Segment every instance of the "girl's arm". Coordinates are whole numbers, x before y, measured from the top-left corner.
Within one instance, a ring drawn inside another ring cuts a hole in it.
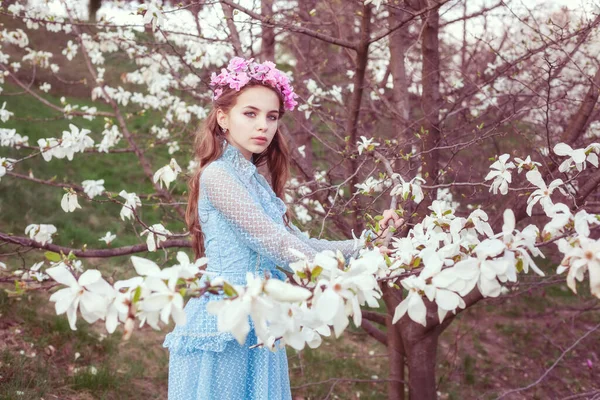
[[[264,211],[260,205],[256,203],[247,190],[238,179],[226,169],[216,164],[212,163],[202,172],[200,186],[207,196],[211,204],[220,211],[231,225],[238,239],[258,253],[266,256],[285,269],[290,270],[288,265],[299,259],[288,248],[292,248],[304,254],[312,260],[318,251],[289,231],[282,225],[275,223]]]
[[[333,251],[340,250],[346,259],[347,259],[356,254],[357,251],[365,247],[365,240],[363,239],[358,241],[354,239],[344,240],[330,240],[313,238],[309,238],[300,231],[300,229],[293,224],[290,224],[292,233],[297,237],[309,245],[318,252],[325,250],[329,250]],[[371,230],[368,230],[364,233],[364,237],[369,237],[374,238],[375,236]]]

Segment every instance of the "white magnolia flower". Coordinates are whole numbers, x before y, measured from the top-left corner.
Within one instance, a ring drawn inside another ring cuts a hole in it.
[[[29,224],[25,230],[25,234],[30,236],[30,238],[42,244],[52,243],[52,235],[57,232],[56,226],[49,224]]]
[[[419,177],[415,177],[408,182],[403,179],[401,175],[397,174],[394,174],[393,178],[397,177],[402,183],[394,187],[390,193],[390,196],[401,195],[404,200],[407,200],[409,197],[412,198],[415,203],[419,203],[423,200],[424,196],[422,190],[420,186],[416,181],[420,181],[425,183],[425,180]]]
[[[281,281],[277,279],[268,279],[264,286],[264,292],[276,300],[283,302],[291,302],[295,303],[307,300],[312,294],[310,291],[304,288]]]
[[[579,237],[578,243],[571,244],[565,239],[559,239],[558,244],[559,249],[565,256],[557,270],[557,273],[561,273],[568,269],[567,284],[575,294],[576,292],[576,281],[583,281],[586,269],[589,273],[590,285],[590,292],[600,299],[600,241],[584,237]]]
[[[63,131],[62,143],[60,147],[64,150],[64,154],[69,160],[73,160],[73,154],[76,152],[82,152],[94,145],[94,140],[87,135],[92,132],[88,129],[80,129],[76,126],[72,124],[69,124],[70,131]]]
[[[97,270],[86,270],[77,281],[70,271],[61,263],[54,267],[47,269],[46,272],[52,279],[68,287],[55,292],[49,299],[55,303],[56,313],[59,315],[66,312],[72,330],[76,330],[77,309],[79,308],[83,318],[89,323],[92,323],[99,319],[104,318],[109,303],[114,296],[114,289],[101,277],[101,273]]]
[[[61,205],[62,209],[66,212],[72,212],[76,209],[81,207],[78,203],[78,198],[76,193],[72,191],[68,191],[70,192],[65,193],[63,197],[62,196]]]
[[[100,238],[99,241],[106,241],[104,242],[108,245],[110,245],[112,241],[116,238],[116,235],[113,234],[112,235],[110,231],[106,233],[104,237]]]
[[[167,143],[169,156],[176,152],[180,150],[180,149],[179,145],[177,141],[172,141]]]
[[[42,138],[37,141],[39,147],[42,155],[43,159],[48,162],[53,158],[51,157],[60,158],[64,158],[64,152],[60,144],[56,138]]]
[[[47,82],[45,82],[40,86],[40,90],[45,92],[48,93],[51,88],[51,85]]]
[[[144,280],[142,277],[135,277],[124,281],[117,281],[114,285],[115,293],[115,297],[108,307],[106,318],[106,328],[109,333],[113,333],[120,322],[126,322],[128,318],[130,307],[135,290],[141,286],[143,294],[140,297],[144,297],[151,292],[147,289],[144,293],[144,289],[142,285]]]
[[[304,159],[306,156],[305,150],[306,146],[307,145],[303,145],[297,148],[298,151],[302,156]]]
[[[13,168],[13,164],[16,160],[9,158],[0,157],[0,179],[5,175],[7,171],[11,171]]]
[[[122,220],[129,219],[134,215],[133,211],[137,207],[142,205],[140,198],[134,193],[128,193],[123,190],[118,194],[127,201],[125,203],[120,212],[120,216]]]
[[[517,162],[518,174],[519,172],[520,174],[524,167],[528,167],[528,169],[534,169],[538,167],[536,166],[541,166],[541,163],[532,161],[529,154],[525,160],[515,157],[515,161]]]
[[[161,188],[163,183],[169,188],[170,183],[176,180],[178,173],[182,171],[175,159],[172,158],[169,164],[161,168],[155,172],[153,179],[154,183],[160,182]]]
[[[0,268],[3,269],[7,269],[7,267],[5,263],[1,262],[0,263]]]
[[[143,310],[153,312],[160,312],[160,317],[163,323],[168,324],[170,315],[178,325],[182,325],[186,323],[186,315],[183,310],[184,304],[184,300],[180,292],[176,290],[176,286],[172,284],[167,285],[162,279],[152,276],[145,279],[144,286],[152,292],[152,293],[143,300],[141,306]]]
[[[379,8],[384,0],[364,0],[364,5],[367,5],[371,3],[375,6],[376,6],[376,9],[380,9]]]
[[[149,229],[145,229],[140,235],[148,234],[147,241],[148,251],[154,252],[160,244],[161,242],[166,240],[168,235],[172,235],[172,233],[165,228],[162,224],[154,224]]]
[[[529,197],[527,201],[527,214],[531,216],[533,207],[538,201],[546,213],[554,204],[550,196],[557,187],[565,196],[566,194],[560,186],[564,183],[561,179],[557,179],[551,182],[549,186],[546,185],[539,171],[537,170],[531,170],[526,175],[527,180],[538,187]]]
[[[370,151],[374,150],[375,147],[380,145],[380,143],[375,142],[374,144],[373,142],[374,138],[369,138],[368,140],[365,136],[361,136],[361,140],[357,142],[357,148],[360,156],[362,154],[363,150]]]
[[[586,155],[586,149],[573,149],[568,145],[564,143],[559,143],[553,148],[554,153],[560,156],[569,157],[563,161],[559,167],[559,172],[565,172],[569,170],[574,162],[576,169],[581,172],[582,170],[586,168],[586,157],[593,165],[598,166],[598,159],[596,154],[592,152],[588,155]]]
[[[494,179],[490,188],[490,191],[497,195],[498,189],[502,195],[506,195],[508,192],[508,184],[512,182],[512,178],[510,169],[515,168],[515,166],[512,162],[506,163],[510,156],[509,154],[503,154],[490,167],[491,170],[484,179],[487,180]]]
[[[164,26],[165,20],[165,16],[161,9],[157,5],[154,1],[148,4],[143,4],[138,7],[138,10],[142,11],[144,16],[143,21],[144,25],[152,23],[152,30],[156,31],[157,27]]]
[[[422,278],[412,275],[401,281],[402,286],[408,290],[408,294],[404,300],[396,307],[392,323],[394,324],[407,313],[408,313],[410,319],[426,327],[426,308],[421,294],[425,288],[425,282]]]
[[[217,327],[220,332],[231,332],[240,345],[245,342],[246,337],[250,330],[248,316],[252,314],[258,316],[252,309],[257,307],[266,306],[265,302],[260,295],[262,291],[263,284],[260,278],[254,277],[252,273],[247,273],[247,285],[245,288],[240,286],[233,286],[238,295],[231,299],[225,299],[209,302],[206,307],[207,311],[212,314],[217,315]],[[254,321],[258,336],[262,336],[258,331],[263,329],[259,321]]]
[[[369,195],[375,192],[381,192],[385,186],[389,186],[389,180],[386,181],[373,178],[374,177],[368,177],[364,183],[359,184],[355,184],[355,187],[360,190],[357,192]]]
[[[93,198],[101,194],[105,191],[104,183],[104,179],[99,179],[101,180],[86,180],[82,182],[83,188],[85,193],[91,198]]]
[[[71,40],[69,40],[65,49],[63,49],[62,54],[65,55],[68,60],[71,61],[76,54],[78,49],[78,45],[74,44]]]
[[[0,120],[3,122],[7,122],[9,119],[11,117],[15,114],[5,109],[6,103],[5,101],[0,109]]]

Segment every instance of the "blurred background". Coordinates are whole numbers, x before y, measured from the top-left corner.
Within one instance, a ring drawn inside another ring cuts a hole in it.
[[[402,203],[413,223],[423,218],[434,199],[444,201],[463,217],[480,207],[487,211],[494,231],[501,229],[503,208],[514,208],[519,224],[544,223],[541,208],[526,216],[524,192],[494,197],[484,179],[497,156],[531,157],[550,171],[557,163],[549,149],[561,141],[579,149],[595,142],[600,134],[600,59],[600,5],[597,1],[391,0],[333,0],[329,1],[231,0],[163,2],[3,0],[0,12],[0,158],[20,160],[0,175],[0,262],[5,263],[0,280],[0,399],[108,399],[167,398],[168,352],[160,346],[171,325],[156,331],[144,325],[126,342],[121,328],[109,335],[101,321],[91,325],[80,319],[74,332],[64,315],[56,315],[42,272],[59,252],[32,245],[24,231],[29,224],[52,224],[58,229],[52,243],[64,250],[99,250],[96,256],[79,255],[83,269],[98,268],[109,281],[133,277],[131,254],[154,259],[161,266],[172,265],[178,247],[136,253],[128,247],[145,243],[144,227],[160,223],[175,234],[185,234],[186,177],[196,168],[192,146],[195,133],[211,106],[210,73],[224,67],[233,55],[273,61],[291,76],[300,107],[283,118],[292,158],[292,176],[285,199],[297,225],[312,236],[343,240],[374,223],[373,217],[390,206],[391,176],[368,150],[372,142],[404,179],[423,178],[425,198],[421,204]],[[439,399],[495,399],[507,390],[531,386],[504,397],[518,399],[597,398],[600,394],[600,332],[581,337],[600,321],[600,305],[584,281],[575,295],[555,272],[561,255],[549,247],[545,259],[536,260],[547,277],[524,276],[506,295],[474,303],[442,329],[434,351],[436,392]],[[390,352],[386,344],[385,305],[380,309],[367,316],[363,328],[351,325],[340,339],[328,338],[320,348],[288,352],[294,399],[381,399],[389,396]],[[89,131],[94,144],[74,154],[73,160],[41,157],[39,139],[60,138],[72,125]],[[597,171],[589,169],[566,181],[577,206],[595,214],[599,204]],[[174,157],[184,172],[168,189],[159,187],[151,177]],[[140,195],[139,220],[119,218],[121,189]],[[77,192],[81,209],[65,214],[59,203],[68,188]],[[91,198],[83,188],[82,181],[103,179],[104,193]],[[511,187],[527,187],[524,177],[514,175]],[[100,239],[108,232],[117,236],[109,243]]]

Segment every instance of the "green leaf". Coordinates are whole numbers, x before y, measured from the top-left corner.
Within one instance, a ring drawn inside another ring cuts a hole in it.
[[[233,297],[238,295],[237,291],[229,284],[226,281],[223,286],[223,290],[226,295],[230,297]]]
[[[313,281],[314,282],[321,274],[323,270],[324,269],[320,266],[316,266],[313,270],[311,274],[311,281]]]
[[[523,265],[524,267],[523,263],[524,264],[522,259],[519,259],[516,265],[516,269],[520,274],[523,270]]]
[[[61,256],[57,253],[49,251],[46,251],[44,254],[45,258],[50,261],[55,262],[60,262],[61,260]]]
[[[421,262],[421,260],[418,256],[413,262],[413,268],[415,268],[419,266]]]
[[[307,279],[307,277],[306,273],[305,273],[301,271],[297,271],[296,274],[302,279]]]
[[[133,303],[134,303],[138,302],[141,296],[142,290],[141,286],[138,286],[135,290],[133,298]]]

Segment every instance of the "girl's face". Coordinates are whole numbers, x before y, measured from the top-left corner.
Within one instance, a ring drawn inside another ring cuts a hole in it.
[[[278,125],[280,100],[276,93],[271,89],[261,86],[254,86],[244,90],[237,98],[236,103],[228,113],[224,113],[221,109],[217,110],[217,121],[221,127],[227,129],[226,138],[229,143],[239,149],[246,159],[250,160],[253,153],[257,154],[263,152],[269,145],[275,135]]]

